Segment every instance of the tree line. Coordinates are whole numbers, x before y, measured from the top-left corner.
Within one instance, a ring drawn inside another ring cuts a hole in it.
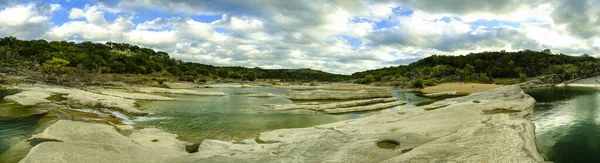
[[[181,80],[192,81],[218,79],[228,79],[253,81],[259,79],[274,79],[284,81],[341,81],[347,79],[346,75],[333,74],[317,70],[307,69],[274,69],[250,68],[235,66],[233,67],[229,66],[221,67],[197,63],[181,61],[170,57],[168,53],[154,50],[124,43],[116,43],[112,42],[102,43],[83,42],[78,43],[63,41],[29,40],[20,40],[13,37],[5,37],[0,39],[0,61],[7,63],[32,62],[39,65],[43,65],[47,62],[67,64],[64,66],[73,67],[75,71],[84,71],[98,73],[159,75],[169,75],[179,77]]]
[[[496,79],[515,78],[524,81],[532,77],[548,75],[556,75],[562,80],[566,80],[578,77],[595,74],[600,70],[598,59],[585,54],[578,56],[573,56],[562,54],[554,54],[548,49],[540,51],[525,50],[514,52],[508,52],[504,51],[473,53],[457,56],[433,55],[407,65],[394,66],[385,68],[354,73],[350,77],[360,83],[381,82],[398,82],[400,85],[420,87],[424,85],[432,85],[436,83],[460,81],[470,82],[491,83]]]

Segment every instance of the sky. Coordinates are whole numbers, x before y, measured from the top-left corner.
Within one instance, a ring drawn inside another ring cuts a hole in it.
[[[12,36],[26,40],[35,39],[104,42],[123,42],[166,52],[172,57],[186,61],[222,66],[236,66],[270,68],[308,68],[342,74],[350,74],[355,72],[410,63],[431,55],[463,55],[473,52],[506,50],[513,51],[528,49],[535,50],[551,49],[555,53],[574,55],[588,54],[597,57],[600,50],[600,15],[599,0],[169,0],[0,0],[0,37]]]

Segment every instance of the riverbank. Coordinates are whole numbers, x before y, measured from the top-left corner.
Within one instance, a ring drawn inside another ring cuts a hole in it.
[[[503,87],[503,85],[490,84],[472,83],[443,83],[438,85],[426,87],[422,89],[419,89],[420,92],[427,94],[446,92],[455,92],[456,94],[463,95],[475,93],[488,91],[495,88]]]
[[[199,146],[196,153],[188,153],[184,147],[194,148],[191,144],[174,139],[173,135],[154,129],[127,129],[129,134],[123,135],[114,128],[107,125],[61,120],[47,128],[41,133],[34,136],[29,140],[39,142],[21,162],[96,162],[110,158],[111,162],[283,162],[291,161],[314,162],[408,162],[412,161],[475,162],[485,161],[494,162],[539,162],[543,160],[535,148],[533,130],[533,124],[522,117],[531,113],[534,100],[516,86],[509,86],[458,98],[444,100],[432,104],[411,109],[380,112],[368,117],[305,128],[276,130],[260,134],[257,138],[234,142],[206,139]]]

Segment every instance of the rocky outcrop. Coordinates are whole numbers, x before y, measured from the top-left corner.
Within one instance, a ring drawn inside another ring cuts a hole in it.
[[[449,96],[453,96],[457,95],[457,91],[447,91],[443,92],[433,93],[424,94],[424,96],[429,97],[438,97]]]
[[[163,162],[168,158],[187,155],[184,149],[188,143],[182,142],[175,139],[174,135],[153,129],[148,129],[134,132],[128,137],[120,134],[114,127],[107,125],[78,122],[64,120],[60,120],[47,128],[42,133],[32,136],[29,140],[32,142],[38,142],[24,159],[19,162],[24,163],[56,163],[79,162],[110,163],[115,162],[132,163]]]
[[[372,104],[390,102],[397,101],[398,99],[393,97],[391,98],[380,98],[363,100],[359,100],[343,102],[334,103],[322,104],[309,103],[301,104],[269,104],[263,105],[270,108],[271,108],[275,110],[282,110],[303,109],[308,109],[317,111],[321,111],[331,109],[344,108],[360,106],[368,105]]]
[[[139,110],[136,106],[136,101],[131,99],[127,99],[119,97],[95,93],[79,89],[55,86],[41,85],[30,86],[28,85],[24,85],[15,88],[24,90],[23,92],[10,96],[5,97],[5,99],[12,100],[25,106],[29,106],[52,102],[47,99],[53,95],[61,96],[61,98],[66,98],[66,103],[71,106],[80,107],[110,108],[118,110],[130,115],[146,115],[150,113]]]
[[[150,113],[137,109],[135,100],[127,99],[111,96],[98,94],[85,91],[76,91],[70,93],[66,96],[68,104],[72,106],[86,106],[100,108],[107,108],[116,109],[130,115],[146,115]]]
[[[130,88],[134,91],[144,93],[158,93],[177,94],[193,95],[204,96],[225,96],[226,94],[222,92],[209,92],[192,90],[184,89],[168,89],[164,88],[146,87],[136,87],[134,88]]]
[[[29,90],[25,91],[12,95],[10,95],[3,98],[7,100],[13,101],[27,107],[33,106],[44,103],[48,103],[52,101],[45,99],[48,98],[53,94],[50,92],[45,90],[37,89],[35,90]]]
[[[355,91],[333,92],[303,92],[305,91],[299,92],[300,91],[293,92],[288,95],[288,98],[292,100],[353,100],[362,99],[383,98],[392,97],[392,91],[366,91]]]
[[[90,91],[101,94],[117,97],[128,99],[137,100],[143,100],[162,101],[169,101],[178,100],[174,98],[173,98],[155,95],[144,94],[140,93],[133,93],[125,92],[118,90],[105,89],[93,88],[94,89],[90,89]]]
[[[394,107],[397,106],[406,104],[406,102],[400,101],[393,101],[391,102],[378,103],[376,104],[363,106],[359,106],[343,108],[328,109],[324,110],[326,112],[332,114],[342,113],[353,112],[367,111],[376,110]]]
[[[362,118],[305,128],[289,129],[281,129],[263,133],[256,138],[237,142],[230,142],[206,139],[200,145],[197,153],[188,154],[181,151],[181,144],[171,139],[173,135],[161,136],[157,138],[120,135],[112,126],[66,121],[60,121],[32,138],[46,141],[36,145],[22,162],[103,162],[172,162],[516,162],[523,163],[544,161],[535,146],[534,124],[523,117],[532,112],[535,100],[525,93],[517,86],[508,86],[481,93],[475,93],[468,96],[444,100],[428,105],[409,109],[387,110]],[[145,133],[153,135],[154,130]],[[165,141],[165,144],[155,143]]]

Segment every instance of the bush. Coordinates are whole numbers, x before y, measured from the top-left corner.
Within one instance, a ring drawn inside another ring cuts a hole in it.
[[[414,79],[412,83],[413,87],[418,88],[422,88],[424,87],[424,83],[425,81],[421,78],[418,78]]]
[[[520,82],[525,82],[527,79],[527,75],[523,73],[521,73],[519,74]]]
[[[429,80],[425,80],[423,84],[426,86],[434,86],[437,84],[433,81],[435,80],[427,79]]]

